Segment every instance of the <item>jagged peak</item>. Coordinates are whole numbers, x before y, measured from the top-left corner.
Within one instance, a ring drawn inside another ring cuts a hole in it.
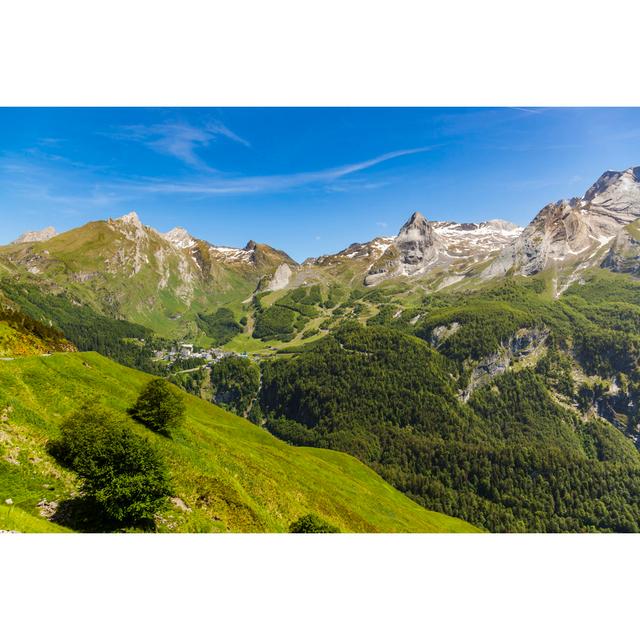
[[[587,191],[584,196],[584,200],[590,201],[599,195],[610,189],[618,184],[622,185],[627,184],[640,183],[640,166],[635,166],[622,171],[610,170],[605,171]]]
[[[407,222],[406,224],[409,225],[415,224],[426,223],[427,222],[427,218],[420,212],[419,211],[415,211],[411,216]]]
[[[161,234],[163,238],[179,248],[187,248],[191,246],[195,243],[195,239],[184,227],[175,227],[167,232]]]
[[[115,219],[114,222],[120,222],[124,224],[131,224],[136,226],[141,227],[142,225],[141,221],[136,211],[130,211],[130,212],[120,217]]]
[[[37,231],[28,231],[22,234],[16,239],[14,240],[12,244],[20,244],[34,242],[40,242],[48,240],[59,234],[53,226],[49,226]]]

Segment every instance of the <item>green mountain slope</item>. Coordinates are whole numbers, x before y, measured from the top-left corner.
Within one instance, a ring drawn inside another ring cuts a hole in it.
[[[562,367],[566,356],[551,348],[543,359],[497,371],[486,383],[474,390],[467,403],[462,401],[456,387],[468,374],[424,341],[388,327],[362,327],[354,321],[299,353],[263,363],[260,402],[270,430],[286,441],[349,452],[373,467],[389,482],[429,508],[453,514],[493,531],[640,531],[640,454],[618,429],[588,412],[582,413],[574,405],[565,384],[572,380]],[[493,348],[488,322],[477,336],[477,349]],[[492,328],[499,333],[504,326],[497,322]]]
[[[20,311],[12,308],[5,307],[0,299],[0,357],[5,358],[20,356],[41,354],[56,351],[75,351],[75,347],[65,339],[62,333],[56,329],[34,320]]]
[[[365,532],[412,531],[416,532],[473,531],[478,530],[461,520],[425,510],[382,480],[377,474],[350,456],[326,450],[291,447],[260,428],[206,402],[185,394],[188,412],[187,425],[170,440],[154,434],[132,422],[132,427],[152,440],[169,463],[175,497],[157,522],[161,531],[287,531],[290,523],[306,513],[314,513],[344,531]],[[0,363],[0,498],[13,500],[13,507],[28,514],[20,518],[13,516],[14,525],[6,525],[9,515],[0,512],[0,527],[17,527],[37,531],[33,518],[43,511],[64,513],[64,504],[78,492],[76,476],[58,466],[46,451],[46,442],[57,435],[59,422],[83,401],[90,399],[122,411],[131,405],[150,376],[119,365],[93,352],[22,358]]]
[[[287,254],[260,243],[250,242],[243,250],[217,247],[187,235],[183,245],[141,223],[134,211],[120,218],[91,222],[44,241],[11,244],[0,248],[0,267],[20,282],[35,275],[43,290],[53,294],[63,293],[78,304],[87,305],[99,314],[144,325],[163,336],[172,338],[193,337],[202,334],[195,319],[198,313],[209,313],[224,304],[230,304],[239,314],[242,301],[249,297],[263,279],[272,276],[279,264],[296,264]]]

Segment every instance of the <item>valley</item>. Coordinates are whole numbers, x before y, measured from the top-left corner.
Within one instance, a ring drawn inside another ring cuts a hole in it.
[[[343,251],[296,262],[283,251],[250,240],[244,248],[223,247],[195,238],[182,227],[163,233],[143,224],[135,212],[57,234],[52,228],[23,234],[15,243],[0,248],[0,356],[15,359],[1,362],[6,421],[28,445],[2,443],[4,465],[16,447],[46,460],[41,445],[65,413],[64,403],[88,393],[121,410],[147,374],[164,377],[190,393],[188,403],[195,416],[181,441],[157,444],[167,455],[179,488],[177,497],[192,511],[169,510],[159,530],[285,530],[306,508],[344,531],[447,530],[477,529],[499,532],[640,531],[640,251],[640,168],[606,172],[581,196],[546,205],[524,229],[502,219],[476,223],[432,221],[415,211],[397,234],[349,244]],[[27,514],[37,518],[36,483],[55,485],[56,503],[74,496],[73,479],[49,461],[52,468],[32,482],[14,464],[4,476]],[[278,458],[300,469],[290,488],[275,489],[282,470]],[[357,501],[354,482],[364,474],[372,484]],[[40,387],[46,388],[51,407],[32,399]],[[211,486],[227,484],[198,497],[198,483]],[[321,488],[323,496],[309,497],[310,486]],[[231,467],[242,479],[241,487],[229,475]],[[51,380],[67,381],[54,393]],[[268,496],[259,486],[273,486]]]

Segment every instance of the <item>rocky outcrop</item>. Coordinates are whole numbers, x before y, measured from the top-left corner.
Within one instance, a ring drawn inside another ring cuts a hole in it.
[[[496,259],[484,272],[485,277],[499,276],[511,272],[526,276],[538,273],[550,267],[565,267],[569,270],[588,267],[597,264],[602,248],[613,240],[624,227],[640,217],[640,166],[620,172],[606,171],[587,191],[583,197],[558,201],[543,208],[517,239],[504,249]]]
[[[469,382],[460,394],[461,399],[465,402],[469,399],[474,390],[487,384],[495,377],[505,372],[516,362],[524,363],[529,360],[533,363],[536,354],[545,343],[549,334],[547,329],[533,328],[523,328],[517,331],[500,350],[479,362],[471,370]]]
[[[602,267],[618,273],[627,273],[636,276],[640,275],[640,226],[637,222],[629,225],[619,232],[601,264]]]
[[[288,264],[284,263],[279,265],[267,286],[265,288],[266,291],[276,291],[285,288],[288,284],[293,273],[291,268]]]
[[[167,232],[161,234],[163,238],[170,242],[174,246],[179,249],[186,249],[192,247],[196,244],[195,238],[185,229],[181,227],[176,227]]]
[[[56,230],[53,226],[49,226],[39,231],[28,231],[19,236],[12,244],[21,244],[46,241],[58,235]]]
[[[446,277],[441,283],[442,287],[459,281],[471,273],[475,265],[487,260],[519,235],[522,229],[516,225],[502,220],[493,220],[479,223],[429,222],[420,212],[415,212],[395,237],[369,268],[364,280],[365,285],[374,285],[387,278],[402,276],[419,276],[438,271],[446,273]],[[355,256],[361,249],[358,245],[353,252]]]
[[[370,269],[365,277],[365,285],[373,285],[385,278],[400,276],[409,276],[424,272],[429,266],[437,261],[439,256],[443,253],[444,245],[432,226],[421,213],[415,212],[403,226],[391,245]]]
[[[430,344],[435,348],[437,348],[446,340],[460,329],[461,325],[457,322],[453,321],[451,325],[445,326],[447,325],[436,326],[431,332],[429,340]],[[411,323],[415,325],[415,322]]]

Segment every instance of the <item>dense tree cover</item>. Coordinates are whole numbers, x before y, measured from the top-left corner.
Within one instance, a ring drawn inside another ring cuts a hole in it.
[[[62,464],[76,472],[82,479],[82,492],[95,510],[94,515],[100,520],[121,525],[134,525],[153,518],[170,492],[166,467],[159,455],[147,440],[135,434],[127,424],[125,417],[111,410],[99,406],[87,404],[65,420],[60,426],[60,437],[50,443],[49,450]]]
[[[377,314],[368,319],[367,324],[371,326],[376,325],[388,325],[394,320],[401,311],[397,306],[384,303],[380,306]]]
[[[33,284],[19,282],[5,277],[0,283],[0,289],[15,303],[19,306],[22,312],[35,319],[43,325],[51,324],[53,329],[57,329],[81,351],[96,351],[124,365],[152,373],[160,373],[160,367],[152,361],[154,348],[158,342],[152,331],[140,325],[123,320],[110,318],[98,313],[87,305],[75,303],[66,293],[54,294],[46,293]]]
[[[163,435],[170,436],[175,430],[183,425],[185,420],[186,407],[183,398],[174,386],[160,378],[155,378],[146,385],[139,395],[136,402],[129,411],[130,415],[136,420],[152,430]]]
[[[308,514],[303,516],[291,524],[289,529],[290,533],[338,533],[340,532],[339,528],[332,525],[314,514]]]
[[[257,397],[260,385],[260,370],[257,364],[246,357],[228,356],[205,367],[192,371],[182,372],[172,376],[172,381],[182,389],[192,394],[214,403],[236,414],[247,418],[256,424],[262,424],[263,418],[260,406]]]
[[[188,370],[185,372],[179,372],[172,375],[171,380],[175,385],[187,392],[207,400],[211,400],[210,385],[210,370],[205,367],[201,367],[195,370]]]
[[[407,309],[396,318],[382,307],[380,314],[371,320],[372,324],[382,324],[416,335],[437,346],[439,352],[457,363],[461,372],[466,372],[478,362],[505,347],[519,328],[543,328],[550,333],[550,339],[558,348],[574,357],[587,374],[611,377],[621,373],[640,378],[640,284],[625,276],[615,276],[599,271],[586,276],[582,284],[573,284],[561,298],[553,299],[545,290],[546,285],[542,277],[506,279],[474,291],[432,294],[425,299],[422,307]],[[437,333],[454,327],[441,338]],[[414,327],[410,322],[417,317],[421,319]]]
[[[260,381],[260,371],[258,366],[248,358],[236,357],[226,357],[212,365],[210,376],[213,402],[239,415],[244,416],[250,408],[259,389]]]
[[[547,352],[543,357],[539,359],[536,365],[536,372],[543,377],[548,388],[559,393],[568,398],[573,398],[576,393],[576,386],[573,377],[573,368],[571,358],[557,347],[555,341],[552,336],[547,342]]]
[[[267,340],[275,339],[283,341],[290,341],[295,334],[304,328],[309,319],[315,318],[320,315],[320,306],[325,304],[325,298],[319,285],[308,287],[303,287],[291,290],[277,300],[269,307],[265,309],[262,305],[261,301],[265,294],[255,296],[254,303],[256,311],[256,321],[253,336],[260,339]]]
[[[177,357],[174,361],[168,364],[167,368],[169,372],[174,373],[178,372],[197,368],[201,368],[205,363],[203,359],[199,357]]]
[[[235,319],[232,311],[228,308],[222,307],[212,314],[197,314],[196,321],[201,330],[205,332],[208,337],[212,338],[214,347],[224,344],[230,340],[236,335],[242,332],[242,326]]]
[[[295,333],[296,323],[298,316],[296,312],[289,308],[274,305],[256,314],[256,320],[253,333],[253,337],[265,340],[275,339],[285,341],[292,339]]]
[[[553,347],[536,368],[501,375],[475,393],[467,405],[457,400],[454,364],[415,337],[384,327],[362,327],[349,323],[295,357],[263,363],[262,408],[267,417],[267,427],[278,436],[294,444],[329,447],[356,455],[397,487],[427,507],[455,515],[494,531],[640,531],[640,455],[621,433],[601,420],[582,420],[578,413],[555,402],[550,393],[570,392],[572,381],[564,382],[561,377],[567,372],[565,356]]]
[[[328,433],[355,428],[371,422],[380,423],[427,425],[468,434],[473,432],[473,425],[464,407],[459,408],[451,378],[454,369],[442,356],[418,339],[381,327],[364,330],[355,323],[346,323],[334,334],[320,340],[311,348],[305,350],[304,355],[289,361],[264,362],[261,401],[264,410],[309,425],[318,426]]]
[[[444,309],[430,314],[417,330],[415,334],[429,341],[434,341],[433,330],[438,327],[450,327],[455,321],[460,327],[446,339],[440,350],[446,356],[458,362],[462,362],[466,359],[479,360],[497,351],[519,328],[533,326],[534,318],[525,311],[513,307],[507,303],[495,300],[487,300],[448,309]]]
[[[338,284],[331,284],[328,289],[325,299],[319,305],[325,308],[331,309],[337,306],[344,301],[348,294],[348,292],[346,288]]]

